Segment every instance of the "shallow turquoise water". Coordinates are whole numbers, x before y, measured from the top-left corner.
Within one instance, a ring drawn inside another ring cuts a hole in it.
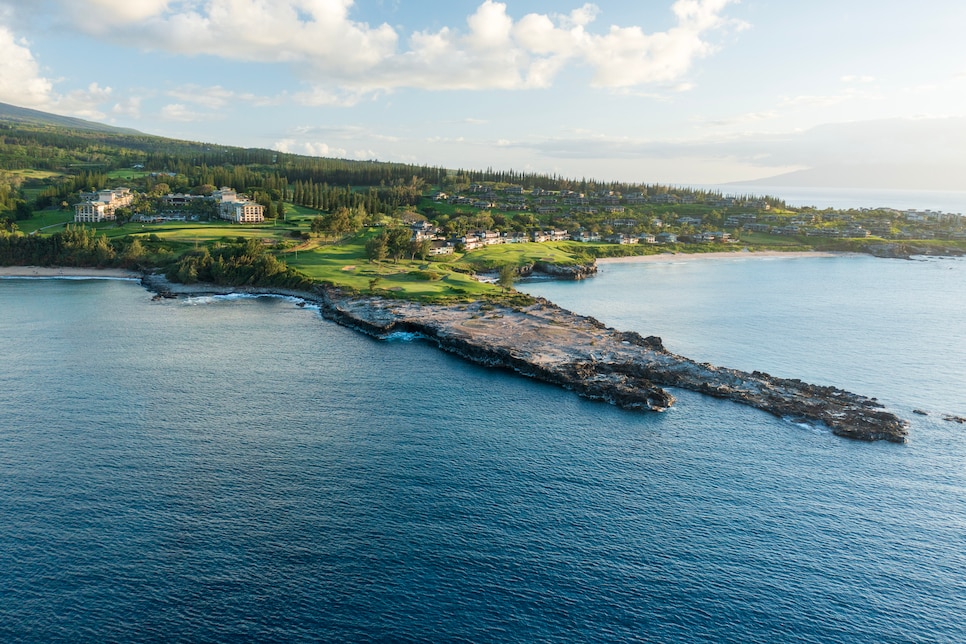
[[[0,280],[0,639],[7,641],[201,640],[726,641],[859,642],[956,641],[966,640],[966,431],[940,415],[963,412],[963,262],[888,262],[859,258],[649,266],[611,265],[592,282],[524,286],[615,326],[661,335],[671,349],[692,357],[836,385],[878,397],[914,421],[909,445],[855,443],[733,404],[684,392],[666,415],[625,412],[508,374],[468,365],[422,342],[376,342],[320,319],[317,313],[282,299],[203,298],[155,303],[137,284],[119,282]],[[928,417],[908,415],[913,406],[930,410]]]

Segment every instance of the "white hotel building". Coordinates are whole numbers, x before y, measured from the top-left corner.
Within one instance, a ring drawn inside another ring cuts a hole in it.
[[[225,187],[215,191],[211,194],[219,203],[219,217],[237,223],[260,223],[264,221],[264,206],[244,198],[239,198],[235,190]]]
[[[116,217],[115,213],[118,208],[129,206],[133,201],[135,195],[127,188],[117,188],[115,189],[107,189],[89,193],[80,192],[81,202],[75,205],[75,212],[74,219],[75,223],[98,223],[104,221],[113,221]]]

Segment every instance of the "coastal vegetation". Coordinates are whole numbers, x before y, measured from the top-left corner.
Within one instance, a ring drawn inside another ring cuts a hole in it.
[[[122,267],[159,270],[174,280],[234,284],[291,285],[319,282],[392,297],[435,301],[504,297],[517,277],[536,268],[586,265],[598,258],[676,252],[718,252],[728,250],[839,250],[890,254],[966,252],[966,222],[958,215],[875,209],[841,211],[792,208],[778,198],[644,184],[629,184],[504,171],[475,171],[403,164],[328,159],[170,139],[0,106],[0,264]],[[84,225],[73,224],[73,207],[82,192],[122,186],[131,188],[136,198],[110,221]],[[218,219],[215,204],[207,198],[218,187],[230,187],[264,208],[265,223],[235,224]],[[182,195],[176,206],[165,195]]]

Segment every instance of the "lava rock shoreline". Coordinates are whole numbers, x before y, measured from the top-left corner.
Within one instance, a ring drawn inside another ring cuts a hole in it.
[[[515,307],[482,301],[449,305],[419,303],[347,292],[337,288],[320,286],[312,292],[269,289],[170,284],[162,278],[146,275],[142,282],[147,289],[166,295],[239,292],[296,296],[318,305],[325,318],[379,339],[398,333],[413,333],[437,344],[439,348],[477,364],[505,369],[564,388],[589,399],[607,402],[626,409],[664,411],[676,401],[663,387],[677,387],[740,403],[786,418],[826,425],[837,436],[869,441],[885,440],[902,444],[907,439],[909,423],[884,409],[876,400],[836,388],[809,384],[796,379],[779,378],[759,371],[747,372],[700,363],[668,351],[658,337],[612,329],[592,317],[578,315],[541,298],[529,306]]]
[[[752,406],[780,417],[825,424],[838,436],[871,441],[906,442],[908,422],[885,410],[876,400],[832,387],[814,385],[795,379],[778,378],[759,371],[750,373],[697,362],[665,350],[660,338],[615,330],[588,316],[581,316],[541,299],[528,307],[516,308],[478,302],[454,307],[387,300],[375,297],[347,297],[328,290],[322,309],[325,317],[378,338],[397,332],[416,333],[436,343],[440,348],[478,364],[510,369],[526,376],[557,385],[590,399],[602,400],[623,408],[664,411],[674,403],[674,397],[661,387],[678,387]]]

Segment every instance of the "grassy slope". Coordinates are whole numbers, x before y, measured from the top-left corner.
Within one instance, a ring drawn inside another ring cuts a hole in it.
[[[525,243],[488,246],[465,254],[459,262],[476,271],[493,270],[507,264],[517,266],[534,263],[540,261],[555,264],[575,264],[575,256],[566,250],[566,243]]]
[[[348,238],[337,244],[320,245],[313,241],[285,251],[281,256],[289,266],[314,279],[352,288],[359,291],[369,291],[371,280],[378,279],[375,289],[411,299],[434,299],[456,297],[474,297],[490,295],[499,292],[495,286],[478,282],[469,275],[454,271],[447,263],[401,260],[397,263],[390,260],[378,263],[371,263],[366,259],[364,245],[367,237],[376,233],[373,229]]]
[[[74,214],[72,210],[65,211],[59,210],[48,210],[38,211],[29,219],[17,222],[18,228],[23,232],[28,234],[43,229],[43,232],[49,234],[63,230],[66,224],[73,221]]]

